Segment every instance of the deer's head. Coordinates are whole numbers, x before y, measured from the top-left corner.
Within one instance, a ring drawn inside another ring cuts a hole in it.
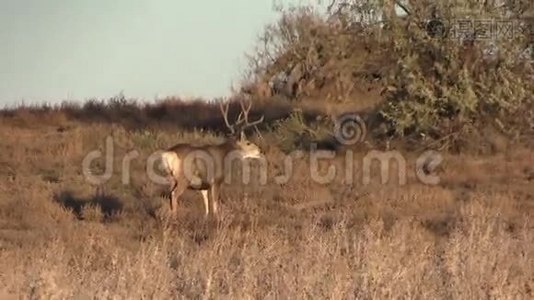
[[[243,158],[258,158],[262,156],[261,149],[257,145],[248,140],[245,134],[244,129],[254,126],[264,121],[264,116],[257,120],[252,122],[248,121],[248,115],[250,111],[252,105],[251,101],[246,107],[241,99],[240,103],[241,111],[238,117],[237,121],[231,124],[228,119],[229,103],[226,103],[226,105],[220,104],[220,109],[226,125],[229,130],[229,134],[228,138],[230,142],[232,142],[241,154]]]

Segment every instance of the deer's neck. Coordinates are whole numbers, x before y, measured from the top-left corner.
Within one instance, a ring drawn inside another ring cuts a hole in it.
[[[236,152],[240,152],[241,149],[235,141],[228,139],[222,144],[225,153]]]

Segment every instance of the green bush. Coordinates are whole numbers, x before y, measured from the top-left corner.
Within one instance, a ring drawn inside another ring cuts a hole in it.
[[[439,138],[468,124],[473,124],[483,120],[492,120],[504,127],[507,119],[524,109],[532,100],[533,86],[528,76],[532,75],[524,66],[529,61],[516,59],[527,46],[524,36],[517,36],[511,41],[509,37],[498,36],[493,42],[499,52],[494,56],[484,56],[484,50],[489,48],[490,42],[482,39],[460,40],[451,35],[432,37],[420,21],[425,19],[424,15],[410,15],[401,23],[392,24],[393,29],[389,33],[391,42],[395,45],[391,54],[399,59],[384,82],[387,87],[386,100],[381,109],[381,113],[399,135],[415,135]],[[461,11],[470,12],[472,17],[478,20],[494,17],[489,14],[491,7],[483,6],[468,10],[474,1],[456,1],[457,6],[453,8],[442,4],[436,4],[435,9],[444,15],[443,19],[452,19],[465,17],[454,13],[461,6]]]
[[[321,147],[333,139],[332,131],[333,125],[327,118],[319,117],[311,122],[306,120],[305,116],[301,110],[296,110],[287,118],[276,122],[273,127],[273,132],[277,139],[278,145],[283,152],[288,153],[297,150],[309,150],[315,147]]]
[[[351,97],[350,92],[363,80],[379,80],[384,89],[383,100],[375,110],[389,132],[398,137],[441,139],[468,128],[483,127],[489,121],[506,133],[531,127],[534,122],[528,111],[533,105],[534,77],[532,57],[520,54],[533,45],[527,33],[510,35],[502,33],[489,40],[475,36],[457,37],[459,20],[468,19],[501,22],[509,19],[517,28],[520,21],[534,23],[525,16],[525,11],[529,6],[527,1],[512,1],[501,4],[471,0],[427,1],[410,1],[410,5],[403,6],[404,16],[394,15],[391,5],[400,1],[366,1],[347,0],[335,1],[326,15],[321,15],[317,10],[304,7],[283,11],[280,20],[266,29],[256,55],[252,57],[251,78],[262,83],[281,71],[289,74],[290,88],[298,81],[295,97],[314,88],[316,95],[324,95],[321,90],[336,94],[332,97],[314,97],[326,101],[342,99],[349,101],[362,101],[361,97]],[[307,144],[301,140],[310,134],[295,135],[296,129],[287,128],[288,138],[298,144]],[[431,20],[445,24],[445,34],[432,34],[429,25]],[[286,121],[284,126],[296,126],[291,122],[300,123],[296,116],[293,121]],[[498,51],[491,56],[486,53],[492,47]]]

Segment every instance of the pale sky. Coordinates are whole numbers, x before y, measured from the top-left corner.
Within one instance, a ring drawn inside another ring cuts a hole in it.
[[[273,0],[204,0],[200,1],[166,0],[0,0],[0,105],[19,103],[59,102],[63,100],[82,100],[93,97],[108,98],[123,92],[126,96],[149,100],[166,95],[212,97],[222,96],[229,93],[232,81],[237,81],[245,67],[245,52],[251,50],[264,25],[276,19],[276,14],[273,8]]]

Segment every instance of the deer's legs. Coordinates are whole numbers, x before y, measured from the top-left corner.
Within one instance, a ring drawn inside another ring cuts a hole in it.
[[[203,196],[205,211],[205,216],[207,217],[209,214],[209,199],[208,190],[201,190],[202,196]]]
[[[173,211],[173,205],[174,191],[177,185],[177,183],[175,179],[173,178],[169,178],[169,182],[170,181],[172,186],[171,187],[170,191],[169,204],[170,210]]]
[[[181,195],[186,190],[187,186],[187,182],[183,181],[176,180],[173,188],[171,192],[170,206],[172,214],[176,216],[178,205],[178,199]]]
[[[212,185],[211,188],[212,207],[212,212],[213,210],[214,215],[217,215],[218,205],[218,190],[216,186],[217,185]]]

